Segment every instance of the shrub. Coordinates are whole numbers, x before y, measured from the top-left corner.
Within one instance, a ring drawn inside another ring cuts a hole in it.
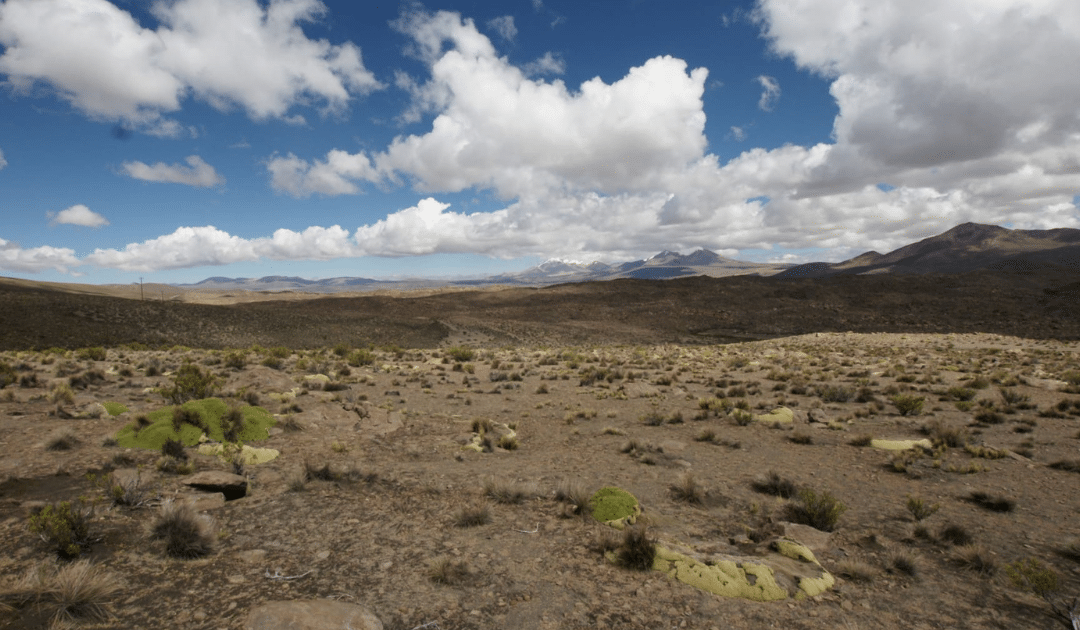
[[[731,415],[732,421],[739,426],[747,426],[753,421],[753,416],[747,411],[739,409],[741,410],[735,410]]]
[[[521,503],[532,494],[535,494],[531,488],[513,481],[500,478],[490,477],[485,480],[483,489],[485,495],[499,503],[504,504],[517,504]]]
[[[847,444],[858,447],[865,447],[870,446],[873,440],[873,436],[869,434],[859,434],[851,439]]]
[[[428,569],[427,575],[431,581],[438,584],[451,585],[460,583],[467,577],[469,573],[467,565],[464,561],[446,557],[442,557],[432,562]]]
[[[75,403],[75,398],[74,393],[70,385],[66,383],[62,383],[55,386],[51,391],[49,397],[50,402],[52,402],[58,405],[65,404],[69,405]]]
[[[508,451],[517,450],[520,445],[518,439],[507,434],[500,437],[498,441],[498,446],[503,449]]]
[[[997,496],[993,496],[981,491],[972,491],[967,498],[968,501],[988,510],[998,512],[1011,512],[1015,507],[1015,502],[1008,498]]]
[[[1023,394],[1009,388],[1001,387],[999,391],[1001,398],[1006,407],[1010,407],[1027,408],[1030,399],[1030,396]]]
[[[106,360],[107,353],[105,349],[101,347],[88,347],[78,350],[76,353],[76,358],[83,360],[102,361]]]
[[[962,526],[954,524],[949,524],[942,528],[937,537],[944,542],[956,546],[961,546],[970,545],[973,540],[971,536]]]
[[[566,503],[571,507],[571,511],[575,514],[583,517],[588,516],[589,512],[588,510],[591,494],[586,486],[580,482],[564,480],[555,488],[555,500]]]
[[[905,549],[898,549],[890,553],[887,559],[888,565],[890,570],[912,577],[916,577],[918,573],[919,565],[917,558],[913,552]]]
[[[668,487],[673,498],[678,501],[699,505],[703,503],[705,498],[705,491],[697,482],[689,472],[681,474],[677,482]]]
[[[957,387],[952,387],[947,390],[946,395],[949,398],[956,401],[970,401],[976,396],[976,392],[973,388]]]
[[[1005,571],[1013,585],[1022,590],[1030,592],[1038,596],[1048,603],[1056,616],[1068,627],[1076,628],[1080,626],[1080,598],[1073,597],[1069,602],[1060,596],[1060,585],[1057,573],[1034,558],[1028,558],[1005,565]]]
[[[373,364],[375,360],[374,354],[368,350],[364,349],[359,349],[349,353],[346,362],[353,367],[358,367]]]
[[[458,527],[473,527],[488,524],[491,520],[490,506],[485,502],[479,502],[472,505],[464,506],[456,512],[454,517],[455,523]]]
[[[1080,473],[1080,460],[1061,460],[1048,464],[1049,468],[1060,470]]]
[[[802,433],[794,433],[788,439],[793,443],[803,445],[809,445],[813,443],[813,439],[811,435]]]
[[[161,447],[161,452],[163,456],[170,457],[180,460],[187,460],[188,456],[183,443],[179,440],[168,438]]]
[[[921,521],[937,512],[940,508],[940,504],[928,504],[923,499],[909,495],[907,500],[906,507],[909,512],[917,522]]]
[[[175,405],[180,405],[189,400],[199,400],[211,397],[214,393],[219,382],[218,378],[209,372],[205,372],[198,366],[189,362],[182,365],[173,377],[173,383],[171,387],[162,388],[160,392],[163,397]]]
[[[246,352],[239,351],[235,351],[227,354],[223,364],[228,368],[240,370],[245,369],[247,362],[247,357]]]
[[[872,581],[878,571],[873,566],[866,563],[854,560],[844,560],[837,563],[834,573],[853,582],[857,582],[866,583]]]
[[[935,444],[955,448],[959,448],[966,445],[968,435],[965,428],[946,424],[938,420],[935,420],[922,428],[923,432],[929,436]]]
[[[751,488],[758,492],[787,499],[793,497],[797,492],[797,487],[795,483],[789,479],[783,478],[775,471],[770,471],[766,476],[756,479],[751,482]]]
[[[151,531],[152,539],[164,540],[166,554],[179,558],[195,558],[208,555],[213,552],[215,540],[210,519],[204,515],[197,514],[190,505],[169,500],[164,503]]]
[[[65,451],[70,450],[79,444],[79,440],[73,431],[69,428],[65,428],[60,430],[49,437],[46,441],[45,446],[46,450],[53,451]]]
[[[44,563],[32,568],[14,588],[0,596],[0,612],[6,608],[21,608],[33,606],[45,614],[52,610],[51,628],[66,628],[72,622],[83,620],[103,621],[107,618],[111,601],[120,589],[120,584],[113,575],[85,560],[58,566],[54,563]]]
[[[846,403],[854,397],[855,393],[852,389],[846,387],[829,385],[819,389],[819,396],[824,402],[837,403]]]
[[[826,491],[821,492],[820,494],[809,488],[803,488],[798,493],[796,498],[789,502],[787,509],[788,518],[793,522],[804,524],[829,533],[834,530],[842,514],[847,510],[846,506],[830,493]]]
[[[924,397],[918,397],[911,395],[896,395],[890,398],[890,402],[894,405],[901,416],[918,415],[921,413],[924,401]]]
[[[976,544],[965,544],[954,550],[952,557],[953,562],[959,566],[982,575],[991,576],[997,573],[999,566],[999,562],[986,548]]]
[[[40,535],[43,540],[53,547],[58,556],[68,559],[77,557],[91,545],[90,528],[90,519],[92,515],[92,509],[81,506],[73,506],[71,502],[65,501],[57,504],[48,505],[31,515],[29,527],[31,531]]]
[[[476,352],[472,349],[467,347],[453,347],[446,350],[446,355],[456,362],[461,363],[469,362],[474,360],[476,356]]]
[[[621,543],[615,552],[617,564],[633,570],[644,571],[652,570],[656,555],[656,541],[648,535],[647,526],[643,525],[628,526],[624,529]]]

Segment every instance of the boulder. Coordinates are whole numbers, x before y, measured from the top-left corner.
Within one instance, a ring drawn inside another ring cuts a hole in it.
[[[272,601],[261,605],[250,611],[242,626],[244,630],[338,630],[345,628],[356,630],[383,630],[383,623],[365,608],[358,605],[331,600]]]
[[[196,489],[208,492],[221,492],[227,500],[234,500],[246,496],[248,485],[247,479],[239,475],[222,471],[203,471],[190,476],[183,480],[185,484]]]

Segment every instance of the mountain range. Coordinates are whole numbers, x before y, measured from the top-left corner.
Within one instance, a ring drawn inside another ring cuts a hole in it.
[[[699,276],[722,277],[741,275],[770,276],[781,279],[816,278],[840,275],[962,273],[984,269],[1021,272],[1049,271],[1070,274],[1080,273],[1080,229],[1019,230],[969,222],[885,254],[869,251],[840,263],[814,262],[797,265],[738,261],[702,248],[685,256],[677,252],[663,251],[648,259],[609,264],[600,262],[584,263],[550,260],[525,271],[464,280],[411,279],[407,280],[379,280],[356,277],[341,277],[315,280],[283,276],[252,278],[211,277],[195,284],[175,286],[189,290],[293,291],[315,293],[355,292],[385,289],[462,288],[492,286],[547,286],[556,284],[616,280],[625,278],[659,280]]]

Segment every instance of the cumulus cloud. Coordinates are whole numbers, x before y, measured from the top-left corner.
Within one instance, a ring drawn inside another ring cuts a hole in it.
[[[37,273],[51,269],[64,273],[68,272],[70,267],[75,267],[81,264],[73,249],[45,246],[29,249],[24,249],[17,244],[0,238],[0,269],[7,271],[23,273]]]
[[[513,16],[508,15],[494,18],[487,22],[488,28],[494,31],[505,41],[512,42],[516,37],[518,31],[515,25]]]
[[[177,133],[176,122],[163,120],[163,113],[177,111],[189,93],[222,111],[241,106],[253,119],[284,118],[292,106],[307,99],[323,103],[327,110],[341,110],[354,94],[363,94],[382,86],[363,65],[360,49],[350,42],[336,44],[307,38],[299,24],[319,17],[326,9],[319,0],[272,0],[265,8],[256,0],[183,0],[155,3],[150,8],[159,25],[153,29],[141,26],[131,14],[106,0],[10,0],[0,5],[0,43],[5,49],[0,59],[0,70],[16,90],[26,92],[39,83],[46,85],[78,109],[95,118],[117,120],[164,135]]]
[[[122,169],[125,174],[133,178],[151,182],[176,183],[199,187],[211,187],[225,184],[225,178],[218,174],[214,168],[195,154],[185,159],[187,166],[176,163],[170,165],[160,162],[150,165],[137,161],[123,163]]]
[[[99,214],[91,210],[86,206],[82,204],[76,204],[57,213],[46,213],[50,220],[50,225],[55,225],[64,224],[96,228],[109,225],[109,221]]]
[[[489,39],[478,32],[473,22],[450,12],[408,14],[396,25],[414,40],[414,54],[430,63],[431,79],[423,84],[399,76],[398,85],[413,92],[417,110],[438,110],[430,133],[396,138],[385,152],[363,157],[361,170],[344,159],[336,169],[333,160],[295,162],[295,167],[272,161],[270,170],[274,187],[298,196],[312,192],[337,194],[355,191],[336,180],[330,187],[293,175],[315,171],[348,179],[369,179],[376,173],[385,178],[401,172],[413,178],[419,191],[458,191],[474,186],[493,189],[506,199],[537,191],[568,187],[609,192],[646,188],[666,171],[680,168],[701,156],[706,145],[702,99],[707,70],[700,68],[689,71],[685,62],[668,56],[651,59],[610,85],[595,77],[571,91],[561,80],[549,81],[528,78],[525,72],[498,56]]]
[[[781,95],[781,89],[778,81],[773,77],[765,75],[759,75],[756,80],[762,88],[762,92],[759,98],[758,104],[758,108],[769,113],[773,110]]]
[[[325,160],[305,161],[290,153],[284,157],[274,157],[269,160],[267,167],[271,175],[271,185],[276,190],[297,197],[305,197],[314,193],[332,196],[358,193],[360,188],[355,184],[356,180],[378,181],[379,176],[367,156],[360,154],[352,154],[339,150],[331,150]]]

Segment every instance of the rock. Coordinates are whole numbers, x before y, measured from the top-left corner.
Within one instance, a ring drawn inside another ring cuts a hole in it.
[[[185,484],[196,489],[208,492],[219,492],[223,494],[226,500],[234,500],[246,496],[248,484],[244,477],[222,471],[204,471],[192,475],[184,480]]]
[[[676,440],[665,440],[659,445],[663,453],[674,454],[683,452],[687,448],[687,444],[688,443]]]
[[[237,553],[237,557],[244,562],[251,564],[260,564],[264,562],[267,555],[267,551],[263,549],[249,549]]]
[[[379,619],[366,609],[358,605],[330,600],[303,600],[297,601],[267,602],[250,611],[242,626],[244,630],[339,630],[343,628],[349,628],[353,630],[383,630],[383,625]]]
[[[832,535],[809,526],[795,523],[783,522],[784,536],[797,541],[817,554],[826,551],[831,548],[831,543]]]
[[[185,502],[193,508],[196,512],[202,512],[224,506],[226,499],[223,493],[219,493],[204,494],[188,497]]]

